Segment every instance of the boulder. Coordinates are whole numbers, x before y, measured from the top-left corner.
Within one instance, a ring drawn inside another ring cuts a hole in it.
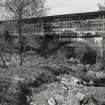
[[[94,84],[93,80],[90,80],[89,83],[89,85],[93,86]]]
[[[76,96],[72,95],[70,95],[69,99],[66,101],[67,105],[80,105],[80,101]]]
[[[85,94],[81,93],[82,92],[77,92],[76,97],[79,101],[83,101],[85,98]]]
[[[58,104],[61,105],[63,103],[64,99],[64,97],[62,95],[58,94],[54,95],[54,96]]]
[[[56,93],[55,98],[57,101],[62,101],[64,98],[62,95],[58,94],[57,95]]]
[[[97,102],[94,97],[90,96],[92,97],[88,97],[87,102],[84,104],[89,105],[97,105]]]
[[[71,85],[78,85],[79,82],[80,84],[80,80],[79,79],[75,77],[71,77]]]
[[[105,79],[105,73],[101,71],[100,72],[96,72],[96,78],[99,79]]]
[[[72,98],[71,103],[70,105],[80,105],[80,101],[78,99],[74,98]]]
[[[48,105],[57,105],[57,103],[55,99],[53,98],[49,98],[48,101]]]

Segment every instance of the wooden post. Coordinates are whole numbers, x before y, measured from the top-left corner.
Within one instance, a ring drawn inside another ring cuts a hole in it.
[[[103,34],[103,68],[105,71],[105,36]]]

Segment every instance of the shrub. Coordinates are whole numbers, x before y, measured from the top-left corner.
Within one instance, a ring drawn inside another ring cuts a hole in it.
[[[26,87],[25,88],[24,84],[18,81],[11,80],[9,85],[6,90],[1,100],[2,100],[2,103],[0,104],[14,105],[28,105],[27,98],[26,100],[27,92],[25,91],[28,91]]]

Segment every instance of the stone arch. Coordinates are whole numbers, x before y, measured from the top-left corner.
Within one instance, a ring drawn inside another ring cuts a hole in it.
[[[90,45],[92,44],[87,45],[87,43],[81,42],[83,43],[76,41],[75,42],[71,42],[63,46],[59,49],[58,48],[57,55],[60,57],[64,57],[68,59],[73,58],[71,57],[78,59],[79,59],[82,64],[91,64],[91,65],[96,63],[97,53],[97,48],[92,48],[94,47]]]

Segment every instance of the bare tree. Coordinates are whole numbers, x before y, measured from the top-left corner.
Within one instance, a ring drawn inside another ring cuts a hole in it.
[[[105,0],[103,5],[99,3],[98,4],[99,11],[105,11]]]
[[[24,52],[22,52],[23,36],[22,31],[22,27],[23,21],[22,23],[23,18],[34,17],[35,17],[43,15],[44,7],[44,0],[4,0],[6,1],[0,4],[5,8],[5,10],[6,14],[11,18],[15,20],[16,25],[18,33],[19,47],[20,63],[20,67],[22,64],[23,60],[22,53]]]

